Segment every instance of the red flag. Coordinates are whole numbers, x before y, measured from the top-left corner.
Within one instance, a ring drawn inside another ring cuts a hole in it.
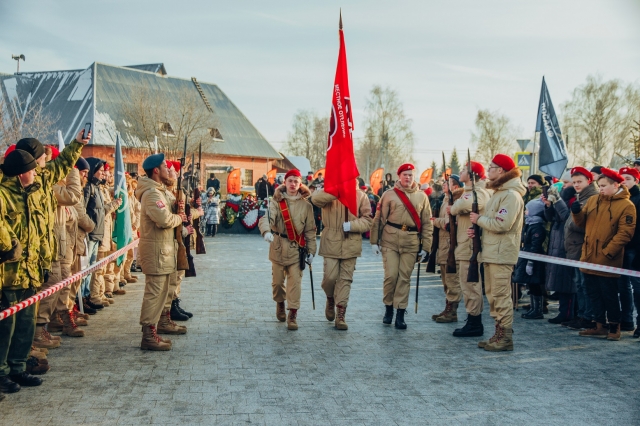
[[[326,161],[325,191],[337,197],[341,203],[347,207],[352,214],[358,215],[356,192],[356,179],[359,175],[355,160],[352,135],[353,127],[352,110],[348,82],[347,62],[341,15],[340,14],[339,35],[340,45],[335,79],[333,91],[332,107]]]

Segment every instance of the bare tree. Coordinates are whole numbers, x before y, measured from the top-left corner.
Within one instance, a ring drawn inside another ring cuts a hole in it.
[[[317,170],[325,166],[326,160],[326,152],[329,127],[329,116],[319,116],[317,112],[310,110],[299,110],[294,116],[292,122],[292,129],[287,136],[286,147],[286,151],[289,155],[302,156],[306,157],[310,162],[312,169]]]
[[[376,169],[382,167],[388,170],[394,170],[401,164],[405,162],[414,162],[413,156],[414,144],[414,135],[411,128],[412,120],[406,117],[403,106],[396,91],[388,87],[384,88],[378,85],[374,85],[365,106],[366,117],[364,122],[365,134],[358,145],[356,153],[356,158],[361,172],[367,177]]]
[[[42,103],[38,102],[25,103],[14,99],[10,102],[6,102],[0,93],[0,145],[5,148],[23,138],[30,137],[36,138],[45,144],[55,144],[57,147],[56,125],[59,115],[44,110]]]
[[[515,152],[515,143],[518,131],[511,123],[510,119],[498,111],[491,111],[487,109],[479,109],[475,121],[476,131],[472,132],[471,143],[476,147],[475,160],[485,163],[489,163],[496,154],[501,153],[511,155]]]
[[[568,151],[573,164],[593,165],[593,164],[618,167],[625,163],[625,159],[634,155],[634,144],[629,142],[629,136],[634,124],[633,120],[640,118],[640,89],[636,86],[626,84],[619,80],[603,81],[602,77],[589,75],[585,84],[574,89],[571,99],[561,106],[564,124],[563,132],[569,135]]]

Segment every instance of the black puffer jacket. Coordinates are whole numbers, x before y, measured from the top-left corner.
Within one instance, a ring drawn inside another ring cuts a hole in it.
[[[523,245],[521,251],[531,253],[544,254],[543,244],[546,238],[546,231],[544,221],[538,223],[528,224],[523,227],[522,240]],[[526,266],[529,259],[519,258],[515,269],[514,282],[525,284],[543,284],[545,277],[545,266],[544,262],[537,261],[533,261],[533,274],[529,276],[526,272]]]
[[[104,235],[105,210],[104,205],[104,201],[99,186],[104,183],[93,176],[95,172],[107,162],[96,157],[90,157],[86,159],[90,166],[89,172],[87,178],[87,183],[84,189],[84,195],[86,211],[88,216],[95,224],[95,228],[88,234],[89,240],[102,242]]]

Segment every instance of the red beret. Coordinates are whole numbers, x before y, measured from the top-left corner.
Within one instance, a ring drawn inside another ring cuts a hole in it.
[[[624,178],[618,173],[614,170],[609,169],[603,167],[601,170],[601,175],[603,175],[619,183],[620,183],[624,182]]]
[[[180,161],[171,161],[172,165],[176,172],[180,172],[181,166],[181,165]]]
[[[105,162],[103,167],[105,171],[106,171],[110,169],[110,165],[109,164]]]
[[[516,167],[514,160],[510,157],[504,154],[498,154],[493,158],[492,162],[506,171],[510,171]]]
[[[16,144],[11,144],[7,149],[4,155],[5,159],[6,158],[8,154],[9,154],[16,149]]]
[[[169,169],[171,169],[173,166],[173,162],[169,160],[165,160],[166,167]]]
[[[55,160],[59,155],[59,151],[57,147],[53,146],[48,146],[48,147],[51,151],[51,160]]]
[[[368,190],[367,189],[367,186],[365,185],[361,186],[360,185],[360,189],[364,191]]]
[[[480,179],[484,179],[486,178],[484,166],[481,163],[477,162],[471,161],[471,172],[477,175]]]
[[[415,166],[414,165],[409,163],[405,163],[400,166],[397,171],[397,175],[399,175],[403,172],[406,171],[410,171],[415,170]]]
[[[297,177],[301,177],[301,175],[300,171],[296,169],[291,169],[293,170],[288,171],[285,176],[285,181],[288,177],[292,176]]]
[[[571,176],[573,176],[576,174],[580,174],[586,177],[590,184],[593,180],[593,175],[590,171],[583,167],[579,166],[578,166],[571,169]]]
[[[425,192],[427,196],[431,196],[432,192],[433,194],[433,189],[431,187],[427,188],[424,192]]]
[[[626,174],[633,176],[636,180],[640,180],[640,173],[634,168],[626,167],[624,167],[619,170],[619,175]]]

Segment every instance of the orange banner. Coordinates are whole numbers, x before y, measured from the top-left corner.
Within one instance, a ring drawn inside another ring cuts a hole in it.
[[[313,174],[314,179],[317,179],[320,173],[321,174],[322,174],[324,179],[325,173],[325,168],[322,168],[318,170]]]
[[[422,173],[419,180],[421,185],[428,183],[432,180],[433,174],[433,168],[429,168]]]
[[[277,174],[277,169],[271,169],[267,174],[267,179],[269,183],[274,184]]]
[[[377,195],[381,187],[381,181],[383,181],[384,169],[382,168],[378,168],[380,169],[377,169],[371,174],[370,179],[370,185],[372,189],[373,193]]]
[[[241,169],[235,169],[228,174],[227,181],[227,194],[239,194],[241,189]]]

